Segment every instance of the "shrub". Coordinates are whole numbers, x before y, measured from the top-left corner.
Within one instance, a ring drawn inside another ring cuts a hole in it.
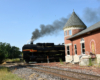
[[[63,62],[61,58],[59,59],[61,64],[63,64]]]
[[[93,59],[89,58],[89,66],[90,66],[94,65],[92,64],[92,60]]]

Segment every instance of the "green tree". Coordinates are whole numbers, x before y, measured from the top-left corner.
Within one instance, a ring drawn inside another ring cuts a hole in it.
[[[21,53],[20,49],[18,47],[12,46],[12,50],[11,48],[12,54],[12,58],[18,58]]]
[[[5,47],[6,51],[5,56],[7,57],[5,58],[10,58],[11,54],[11,46],[8,42]]]
[[[5,57],[6,58],[11,58],[9,59],[14,58],[18,58],[21,53],[22,55],[22,53],[18,47],[14,46],[12,46],[8,43],[4,43],[0,42],[0,48],[1,52]]]
[[[6,49],[5,48],[6,43],[4,43],[0,42],[0,64],[3,63],[3,62],[5,58]]]
[[[0,52],[0,64],[4,62],[3,61],[5,60],[5,55],[1,49]]]

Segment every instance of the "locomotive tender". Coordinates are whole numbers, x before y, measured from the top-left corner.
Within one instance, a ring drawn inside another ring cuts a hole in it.
[[[60,60],[65,61],[65,48],[63,44],[61,45],[54,45],[54,43],[39,43],[35,44],[31,43],[32,44],[27,44],[22,47],[23,56],[23,60],[24,59],[26,63],[29,63],[29,61],[42,62],[48,62],[46,61],[54,62],[54,61],[58,62]]]

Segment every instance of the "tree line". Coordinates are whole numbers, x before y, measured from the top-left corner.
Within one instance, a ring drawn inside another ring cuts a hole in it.
[[[22,53],[18,47],[14,46],[12,46],[8,43],[4,43],[0,42],[0,63],[5,59],[9,59],[16,58],[20,57],[20,56]]]

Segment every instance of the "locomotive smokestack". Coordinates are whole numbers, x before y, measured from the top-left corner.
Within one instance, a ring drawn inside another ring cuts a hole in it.
[[[30,44],[33,44],[32,40]]]
[[[29,39],[31,40],[27,41],[27,45],[28,43],[33,44],[33,43],[35,39]]]
[[[35,39],[31,39],[30,42],[30,44],[34,44],[33,43]]]

